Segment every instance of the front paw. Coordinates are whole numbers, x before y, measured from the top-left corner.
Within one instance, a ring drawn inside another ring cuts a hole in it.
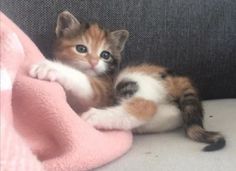
[[[105,124],[104,126],[103,121],[102,114],[101,114],[99,109],[91,108],[91,109],[81,115],[81,118],[89,124],[94,127],[98,129],[106,129]]]
[[[57,79],[58,73],[58,72],[53,62],[46,60],[43,61],[37,64],[31,66],[29,73],[30,76],[34,78],[37,78],[41,80],[54,81]]]

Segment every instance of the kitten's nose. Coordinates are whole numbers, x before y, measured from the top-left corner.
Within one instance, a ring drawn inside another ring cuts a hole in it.
[[[98,59],[91,59],[89,62],[92,68],[94,68],[98,63]]]

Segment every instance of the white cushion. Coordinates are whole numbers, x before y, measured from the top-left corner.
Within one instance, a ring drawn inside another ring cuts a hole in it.
[[[127,154],[109,164],[108,164],[96,170],[99,171],[235,171],[236,169],[236,99],[226,99],[222,100],[214,100],[204,101],[205,117],[205,129],[213,131],[219,131],[226,137],[226,147],[218,151],[210,152],[204,152],[200,150],[207,144],[192,141],[185,136],[183,129],[179,129],[174,131],[160,134],[139,135],[135,135],[132,148],[127,153]]]

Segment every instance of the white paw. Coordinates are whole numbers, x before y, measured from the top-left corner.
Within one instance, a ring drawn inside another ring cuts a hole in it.
[[[103,124],[104,122],[103,118],[104,119],[105,119],[100,112],[100,110],[95,108],[92,108],[86,112],[82,114],[81,118],[88,123],[94,127],[100,129],[106,129],[106,126]]]
[[[58,71],[54,65],[53,66],[53,62],[46,60],[43,61],[37,64],[31,66],[29,73],[30,76],[34,78],[37,78],[41,80],[55,81],[57,79],[58,75]]]

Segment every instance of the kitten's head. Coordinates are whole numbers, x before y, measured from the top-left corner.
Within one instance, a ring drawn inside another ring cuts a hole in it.
[[[113,73],[118,67],[121,60],[121,52],[124,48],[125,43],[129,35],[128,31],[124,30],[119,30],[111,32],[102,28],[97,24],[80,23],[72,14],[67,11],[63,11],[65,12],[60,13],[57,20],[56,33],[56,40],[54,46],[54,57],[59,60],[72,66],[88,74],[94,75],[98,75],[106,73]]]

